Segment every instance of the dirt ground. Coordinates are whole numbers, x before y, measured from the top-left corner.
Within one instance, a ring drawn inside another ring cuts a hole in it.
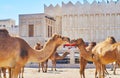
[[[50,67],[49,69],[48,67],[48,72],[47,73],[39,72],[38,73],[38,68],[25,68],[24,74],[24,78],[80,78],[79,72],[79,68],[57,68],[57,71],[51,71]],[[84,71],[86,71],[85,75],[86,73],[86,78],[94,78],[94,76],[95,68],[88,68]],[[113,71],[112,71],[109,69],[107,69],[109,73],[110,74],[105,77],[106,78],[120,78],[120,69],[118,68],[116,72],[117,72],[117,75],[113,75]]]

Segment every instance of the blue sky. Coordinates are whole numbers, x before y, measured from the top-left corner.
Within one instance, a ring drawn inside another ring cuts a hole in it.
[[[0,6],[0,19],[6,19],[10,18],[16,20],[16,24],[18,24],[19,14],[26,14],[39,13],[43,13],[44,11],[44,4],[48,6],[51,4],[56,5],[56,4],[60,4],[60,6],[62,2],[67,3],[70,1],[74,3],[78,2],[76,1],[81,1],[79,2],[83,3],[83,0],[1,0],[0,3],[1,3]],[[95,0],[86,0],[91,3]],[[100,1],[100,2],[103,0],[97,0],[95,1]],[[117,0],[112,0],[115,1]]]

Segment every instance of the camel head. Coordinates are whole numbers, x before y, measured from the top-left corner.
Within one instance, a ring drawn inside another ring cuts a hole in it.
[[[96,44],[96,42],[91,42],[90,41],[89,46],[93,46],[93,48]]]
[[[0,29],[0,37],[6,37],[10,36],[7,30],[5,29]]]
[[[116,41],[114,37],[111,36],[107,38],[106,39],[105,41],[112,44],[115,43],[116,43]]]
[[[71,39],[71,43],[76,45],[77,46],[82,45],[86,46],[86,45],[82,38],[78,38],[80,39],[72,40]]]
[[[54,34],[51,39],[52,40],[56,42],[56,44],[60,45],[66,43],[66,42],[69,43],[70,42],[70,38],[66,37],[64,37],[60,36],[62,35]]]
[[[40,43],[38,42],[35,44],[38,46],[40,46]]]

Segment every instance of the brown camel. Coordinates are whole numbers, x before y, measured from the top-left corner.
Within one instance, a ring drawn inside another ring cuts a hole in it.
[[[62,56],[60,56],[57,52],[55,53],[49,58],[52,62],[52,72],[54,67],[55,72],[56,70],[56,62],[57,60],[61,60],[65,58],[69,53],[70,52],[64,52]],[[48,60],[46,60],[46,61],[41,63],[42,70],[43,72],[47,72],[48,62]],[[39,66],[39,72],[40,70],[40,64]]]
[[[61,60],[65,58],[69,53],[70,52],[65,52],[61,57],[56,51],[52,56],[51,55],[49,59],[52,61],[52,71],[54,67],[55,70],[56,72],[56,60]],[[48,62],[48,60],[44,61],[46,62],[41,62],[41,65],[39,62],[39,66],[38,69],[39,67],[38,72],[40,72],[40,64],[42,68],[43,73],[44,72],[47,72]],[[42,45],[41,47],[40,43],[36,43],[35,48],[37,50],[38,50],[42,49]]]
[[[52,72],[54,67],[55,72],[56,70],[56,62],[57,60],[61,60],[65,58],[69,53],[70,52],[64,52],[62,56],[60,56],[57,52],[55,53],[49,58],[52,62]],[[48,63],[48,59],[47,61],[41,63],[42,70],[43,72],[47,72]],[[39,65],[39,72],[40,70],[40,63]]]
[[[3,29],[1,29],[0,32],[0,57],[1,55],[0,60],[0,67],[6,67],[4,68],[9,67],[13,69],[11,69],[12,75],[11,73],[11,78],[17,78],[19,73],[20,73],[21,68],[28,62],[43,62],[47,60],[55,51],[59,46],[67,41],[68,43],[69,39],[70,38],[64,37],[63,37],[59,35],[56,34],[51,37],[44,46],[43,49],[42,49],[39,51],[37,51],[31,48],[27,43],[27,42],[20,38],[15,37],[11,37],[8,32],[7,30]]]
[[[57,60],[61,60],[65,58],[69,53],[70,52],[64,52],[62,56],[61,56],[56,52],[49,58],[52,62],[52,72],[54,67],[55,72],[56,70],[56,62]]]
[[[86,51],[85,47],[85,43],[84,42],[82,38],[81,40],[81,38],[74,41],[76,45],[77,47],[78,45],[78,47],[81,51],[81,55],[84,59],[93,61],[96,66],[96,69],[98,73],[99,71],[98,75],[99,74],[98,78],[104,78],[104,73],[105,65],[112,62],[117,61],[120,63],[120,58],[118,58],[120,55],[119,49],[120,45],[120,43],[116,43],[115,39],[112,37],[108,37],[106,40],[96,45],[92,50],[92,54],[90,54],[90,53]]]
[[[85,78],[85,68],[88,62],[89,61],[93,62],[91,61],[93,60],[88,60],[84,59],[80,54],[80,74],[81,78]],[[89,43],[90,44],[86,47],[86,51],[91,53],[92,55],[92,49],[95,47],[96,43],[97,42],[93,42]],[[104,71],[107,75],[108,73],[106,69],[106,66]],[[97,75],[97,70],[96,73]]]
[[[39,42],[37,43],[36,44],[34,48],[36,49],[34,50],[39,50],[43,48]],[[40,72],[40,64],[43,68],[44,67],[44,63],[43,65],[44,61],[43,63],[39,63],[39,67],[38,72]],[[42,71],[45,72],[45,71],[42,67]]]
[[[85,78],[85,68],[89,60],[84,59],[80,54],[80,74],[81,78]],[[96,44],[96,42],[93,42],[89,43],[89,44],[86,48],[87,51],[90,52],[91,52],[92,49]],[[91,53],[91,54],[92,54],[93,53]],[[91,60],[90,59],[90,61],[91,61]]]

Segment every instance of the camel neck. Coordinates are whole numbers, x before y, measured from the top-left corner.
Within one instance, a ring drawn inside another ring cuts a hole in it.
[[[67,53],[65,53],[61,56],[59,55],[55,58],[58,60],[64,59],[67,55]]]
[[[31,51],[30,56],[30,62],[43,62],[47,60],[56,50],[58,46],[57,45],[53,43],[54,44],[49,44],[44,47],[42,47],[44,48],[38,51],[39,50],[35,50]]]
[[[94,60],[92,58],[92,56],[91,52],[88,52],[85,47],[84,45],[78,45],[78,47],[80,51],[80,56],[81,56],[85,59],[90,61]]]

